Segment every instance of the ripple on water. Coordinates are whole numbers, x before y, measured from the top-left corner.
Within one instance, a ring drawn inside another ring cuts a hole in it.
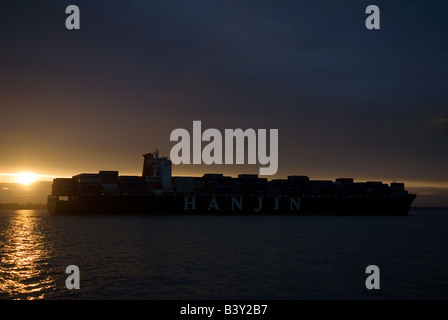
[[[52,251],[51,242],[46,241],[45,235],[42,231],[42,222],[37,212],[33,210],[19,210],[10,213],[2,223],[0,234],[1,245],[0,286],[1,297],[16,299],[41,299],[45,297],[45,291],[54,284],[54,278],[48,274],[49,270],[46,267]]]

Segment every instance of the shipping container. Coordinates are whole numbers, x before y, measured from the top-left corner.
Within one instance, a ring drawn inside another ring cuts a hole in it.
[[[308,176],[304,176],[294,175],[292,176],[287,176],[288,180],[296,182],[306,182],[310,181],[309,177]]]
[[[223,178],[223,174],[204,174],[203,177],[204,179],[209,180],[218,180]]]
[[[127,182],[136,182],[138,177],[139,176],[119,176],[119,179],[120,183]]]
[[[84,174],[80,174],[72,177],[79,184],[92,183],[96,183],[100,184],[101,182],[101,178],[99,174],[86,173],[82,173]]]
[[[99,174],[103,183],[110,184],[117,184],[118,182],[118,171],[99,171]]]
[[[182,184],[178,184],[180,185],[176,185],[174,188],[176,192],[186,193],[190,193],[194,192],[194,186],[192,185]]]
[[[78,193],[82,195],[100,195],[102,192],[102,188],[101,184],[97,183],[84,183],[78,185]]]
[[[120,193],[120,189],[118,184],[107,184],[103,183],[102,186],[102,193],[104,194],[111,195],[115,195]]]
[[[352,178],[338,178],[337,177],[336,182],[339,182],[343,184],[350,184],[354,183],[354,179]]]
[[[392,182],[391,185],[391,189],[393,190],[397,190],[404,191],[404,183],[400,183]]]
[[[224,194],[231,194],[232,192],[232,187],[233,186],[225,184],[227,185],[217,185],[215,189],[216,194],[217,193]]]
[[[193,183],[193,185],[194,191],[201,192],[205,190],[205,182],[200,180],[196,180],[196,178]]]
[[[258,175],[256,174],[239,174],[238,177],[240,180],[244,182],[245,181],[256,181],[258,179]]]
[[[57,178],[53,180],[52,189],[52,195],[59,196],[75,196],[77,193],[77,188],[76,181],[72,178]]]
[[[172,179],[174,183],[181,184],[193,184],[194,180],[194,177],[173,177]]]

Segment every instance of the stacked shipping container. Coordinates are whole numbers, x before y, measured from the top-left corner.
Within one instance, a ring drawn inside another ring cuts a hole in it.
[[[268,195],[296,195],[307,197],[333,197],[370,198],[402,196],[406,193],[403,183],[392,183],[388,185],[378,181],[356,182],[351,178],[339,178],[334,181],[328,180],[311,180],[306,176],[290,176],[286,179],[275,179],[270,181],[255,174],[241,174],[236,178],[231,177],[220,174],[206,174],[202,177],[172,177],[173,191],[177,193],[235,194]],[[157,186],[143,177],[135,176],[119,176],[117,171],[101,171],[97,174],[89,173],[84,173],[68,178],[58,178],[53,180],[52,194],[56,196],[100,195],[122,195],[143,194],[158,191]]]

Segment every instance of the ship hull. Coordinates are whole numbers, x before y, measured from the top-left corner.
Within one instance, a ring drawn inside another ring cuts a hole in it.
[[[372,198],[313,197],[281,196],[267,196],[215,195],[167,194],[163,195],[147,194],[148,195],[81,196],[73,197],[63,200],[56,196],[48,196],[48,213],[56,215],[134,215],[167,214],[233,214],[237,215],[250,214],[276,214],[299,215],[408,215],[410,207],[416,195],[408,194],[398,197]]]

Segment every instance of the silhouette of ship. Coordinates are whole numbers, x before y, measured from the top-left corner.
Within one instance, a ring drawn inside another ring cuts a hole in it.
[[[57,178],[53,180],[52,194],[48,196],[48,213],[57,215],[170,214],[286,214],[347,215],[408,215],[410,207],[416,196],[405,190],[404,183],[393,182],[389,185],[378,181],[356,182],[351,178],[341,178],[334,180],[310,180],[308,176],[289,176],[285,179],[274,179],[269,181],[254,174],[240,174],[237,178],[216,174],[206,174],[201,177],[172,177],[172,162],[166,157],[160,157],[157,150],[153,153],[144,154],[144,162],[142,176],[119,176],[118,171],[99,171],[99,173],[84,173],[68,178]]]

